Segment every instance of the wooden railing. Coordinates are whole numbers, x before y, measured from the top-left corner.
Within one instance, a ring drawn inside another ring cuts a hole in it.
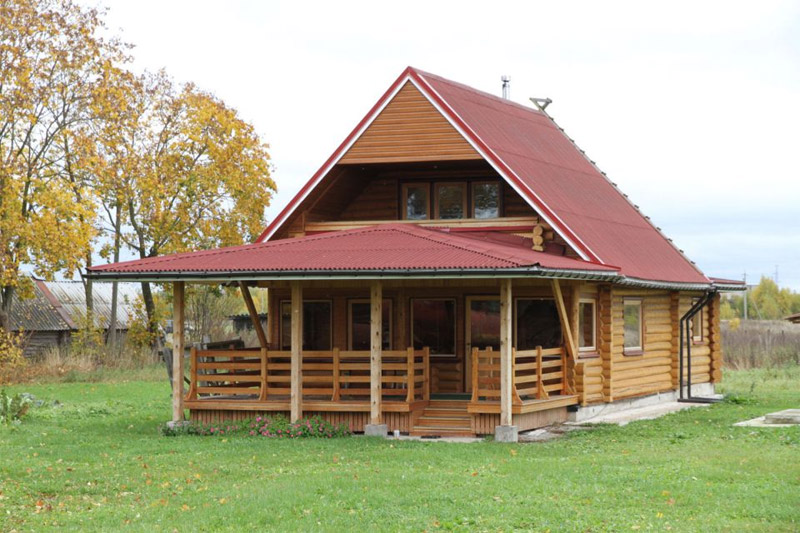
[[[549,398],[553,394],[567,394],[567,384],[565,376],[566,362],[566,354],[562,347],[543,350],[540,346],[533,350],[520,350],[512,349],[512,361],[513,385],[512,396],[514,404],[521,404],[526,400],[540,400]],[[474,348],[472,352],[472,402],[500,402],[500,352],[491,349],[481,350]]]
[[[241,350],[198,350],[191,349],[190,384],[186,400],[213,399],[269,401],[273,399],[285,400],[291,393],[291,352],[253,349]],[[302,388],[304,400],[347,401],[370,401],[370,351],[342,351],[336,348],[329,351],[303,351],[302,356]],[[430,399],[429,349],[382,351],[382,393],[384,401],[411,402]]]

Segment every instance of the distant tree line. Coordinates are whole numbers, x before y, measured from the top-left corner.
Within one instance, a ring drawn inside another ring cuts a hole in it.
[[[6,330],[16,299],[30,295],[32,287],[22,267],[32,266],[35,274],[49,279],[60,272],[68,276],[92,264],[93,256],[116,262],[125,249],[141,259],[184,250],[250,243],[265,226],[265,211],[275,190],[268,148],[253,128],[220,99],[190,83],[178,85],[164,71],[135,74],[128,69],[131,47],[118,39],[106,37],[102,11],[81,6],[69,0],[0,0],[0,332]],[[156,328],[156,303],[149,283],[142,283],[143,302],[151,334]],[[92,283],[85,282],[87,311],[91,322]]]
[[[795,292],[788,288],[779,288],[773,279],[763,275],[758,285],[747,291],[747,315],[748,319],[767,320],[779,320],[791,314],[800,313],[800,293]],[[722,319],[744,318],[744,308],[745,296],[740,293],[736,293],[722,301],[720,314]]]

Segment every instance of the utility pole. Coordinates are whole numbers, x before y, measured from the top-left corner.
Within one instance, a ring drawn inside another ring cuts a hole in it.
[[[744,279],[745,289],[743,297],[743,317],[745,321],[748,319],[748,296],[747,277],[746,270],[744,273]]]

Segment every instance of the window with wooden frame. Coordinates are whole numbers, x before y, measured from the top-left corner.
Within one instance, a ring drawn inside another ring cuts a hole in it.
[[[430,218],[430,185],[427,181],[423,183],[404,183],[402,186],[403,210],[402,214],[404,220],[425,220]]]
[[[597,327],[596,311],[597,307],[595,299],[583,298],[579,300],[578,327],[578,342],[579,352],[584,353],[592,353],[597,351],[596,335]]]
[[[693,343],[701,343],[703,340],[703,310],[702,308],[692,317],[691,321],[690,326],[692,334],[692,339]],[[695,297],[692,301],[692,306],[696,305],[700,299]]]
[[[623,354],[628,355],[639,355],[643,353],[643,324],[642,299],[638,298],[627,298],[623,300],[623,323],[624,331]]]
[[[500,182],[494,181],[476,181],[471,184],[472,209],[471,214],[472,218],[483,219],[499,218],[501,211],[501,187]]]
[[[332,349],[332,302],[328,300],[305,300],[303,304],[303,342],[302,350],[315,351],[323,351]],[[280,345],[282,350],[291,350],[291,301],[281,301]]]
[[[467,187],[465,182],[442,182],[434,184],[435,214],[434,218],[443,220],[452,219],[462,219],[467,217]]]
[[[348,348],[351,350],[371,350],[371,304],[369,299],[355,299],[348,301]],[[391,300],[384,299],[382,305],[382,350],[391,350],[392,330],[392,309]]]
[[[413,348],[418,350],[428,346],[432,356],[456,356],[456,299],[433,299],[411,298],[411,331]]]
[[[517,298],[515,301],[514,344],[517,350],[531,350],[539,346],[545,349],[559,347],[563,344],[561,325],[554,299],[536,298]]]

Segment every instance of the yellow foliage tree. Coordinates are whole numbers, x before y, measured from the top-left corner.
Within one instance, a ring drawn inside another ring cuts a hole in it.
[[[111,65],[124,60],[123,47],[118,41],[99,38],[96,34],[103,25],[97,10],[81,8],[68,0],[1,0],[0,5],[0,147],[0,327],[5,330],[16,292],[26,289],[27,278],[19,273],[22,265],[33,265],[37,274],[49,277],[59,270],[70,272],[77,268],[93,235],[94,205],[90,189],[82,190],[81,200],[76,200],[75,185],[64,177],[65,138],[96,118],[97,100],[105,96],[97,85]]]

